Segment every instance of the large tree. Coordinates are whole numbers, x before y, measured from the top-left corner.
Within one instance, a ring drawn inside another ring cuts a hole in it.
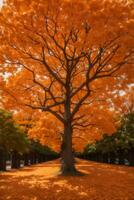
[[[94,101],[100,97],[101,92],[96,94],[97,89],[101,86],[106,91],[115,84],[119,82],[117,76],[120,72],[120,80],[124,75],[127,79],[128,65],[132,65],[132,33],[130,29],[132,22],[131,2],[127,4],[115,1],[74,1],[55,0],[57,1],[32,0],[28,1],[24,0],[8,0],[1,12],[0,21],[0,39],[1,43],[0,52],[0,57],[2,69],[6,73],[5,80],[2,86],[5,93],[13,97],[15,107],[19,107],[26,106],[32,109],[50,113],[58,119],[63,128],[61,149],[62,153],[62,165],[61,170],[63,174],[76,172],[72,147],[72,139],[74,131],[82,129],[94,124],[90,123],[88,108]],[[109,82],[104,79],[109,77]]]

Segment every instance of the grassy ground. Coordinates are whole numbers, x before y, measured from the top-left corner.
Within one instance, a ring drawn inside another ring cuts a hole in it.
[[[134,168],[130,167],[104,164],[80,160],[77,161],[77,168],[86,174],[83,176],[71,177],[67,177],[59,176],[59,161],[57,160],[55,161],[47,162],[45,163],[28,167],[18,170],[14,170],[0,174],[0,200],[134,200]]]

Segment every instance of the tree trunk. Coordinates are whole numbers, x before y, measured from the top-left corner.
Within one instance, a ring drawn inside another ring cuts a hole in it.
[[[35,161],[34,156],[34,152],[30,152],[30,163],[31,165],[35,164],[34,161]]]
[[[4,151],[0,151],[0,171],[3,170],[1,171],[6,171],[6,153]]]
[[[28,166],[29,164],[29,154],[26,153],[23,155],[24,159],[24,166]]]
[[[128,158],[129,164],[130,166],[134,166],[134,149],[131,149],[128,154]]]
[[[110,164],[115,164],[115,154],[111,152],[110,155]]]
[[[74,154],[72,148],[72,130],[71,123],[70,125],[69,123],[64,126],[64,133],[63,140],[61,148],[61,173],[64,175],[73,175],[77,172],[75,166],[74,158]]]
[[[36,152],[33,152],[33,164],[36,164],[37,157]]]
[[[108,163],[108,157],[107,153],[104,153],[103,156],[103,161],[104,163]]]
[[[16,169],[20,168],[20,154],[19,156],[18,152],[14,151],[12,154],[12,163],[11,168],[16,168]]]
[[[119,151],[118,153],[119,163],[120,165],[124,165],[124,152],[123,151]]]

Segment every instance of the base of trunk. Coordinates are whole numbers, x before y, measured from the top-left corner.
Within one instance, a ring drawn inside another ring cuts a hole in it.
[[[65,164],[61,159],[61,164],[60,175],[67,176],[81,176],[85,174],[81,172],[76,169],[74,164],[70,164],[72,165],[68,164],[70,165]]]
[[[79,171],[75,169],[74,171],[74,169],[70,170],[71,169],[62,170],[61,168],[59,175],[64,176],[84,176],[85,174],[84,173]]]

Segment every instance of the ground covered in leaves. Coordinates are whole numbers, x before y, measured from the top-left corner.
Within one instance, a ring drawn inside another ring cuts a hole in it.
[[[18,170],[13,170],[9,172],[5,172],[0,174],[0,200],[134,200],[134,168],[130,167],[104,164],[86,161],[77,159],[77,168],[81,171],[86,175],[74,177],[65,176],[59,176],[59,162],[58,160],[32,166],[23,168]]]

